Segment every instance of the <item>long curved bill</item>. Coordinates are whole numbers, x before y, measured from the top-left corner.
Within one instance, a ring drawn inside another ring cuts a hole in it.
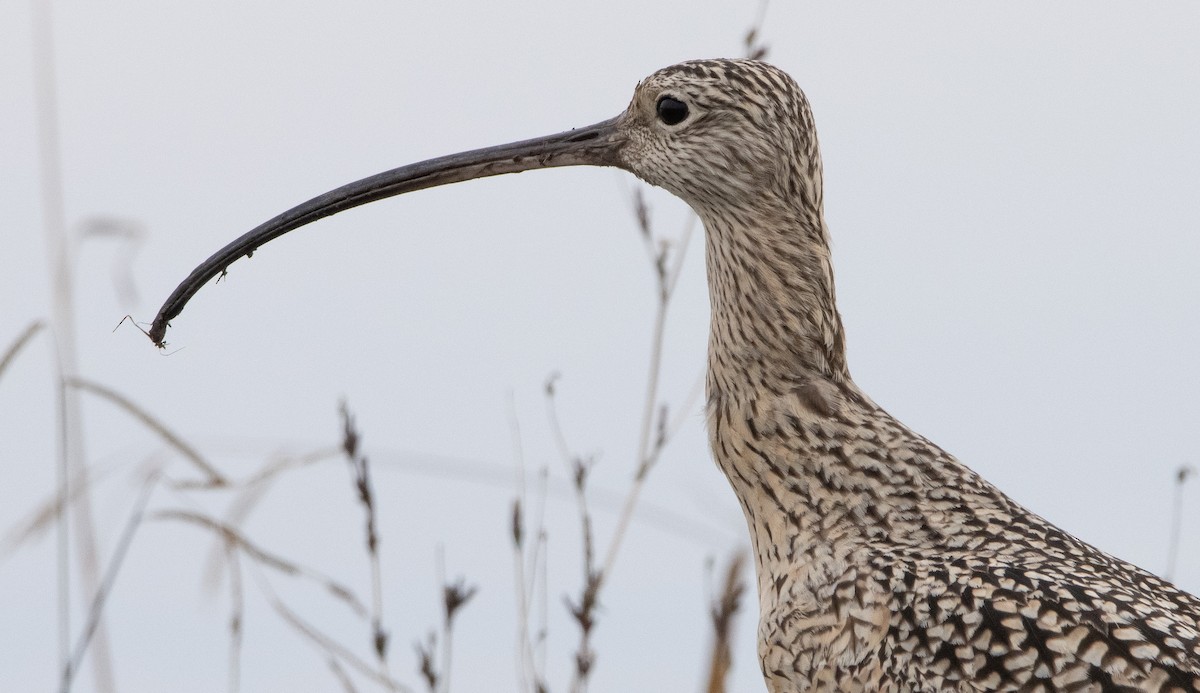
[[[324,217],[374,201],[413,191],[490,176],[544,168],[580,165],[617,166],[621,140],[617,131],[618,117],[589,126],[548,136],[445,156],[404,166],[351,183],[314,198],[287,211],[256,227],[227,245],[199,265],[174,291],[159,310],[148,333],[157,346],[162,347],[169,321],[179,315],[192,297],[204,284],[225,272],[229,265],[243,256],[249,257],[260,246],[280,236]]]

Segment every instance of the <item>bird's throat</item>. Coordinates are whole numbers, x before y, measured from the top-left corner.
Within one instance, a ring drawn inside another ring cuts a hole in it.
[[[843,325],[837,311],[829,251],[823,225],[805,225],[794,221],[758,226],[752,229],[725,218],[705,219],[707,267],[712,315],[709,348],[708,396],[719,394],[739,399],[740,393],[788,392],[816,378],[839,384],[848,381]],[[797,234],[806,242],[796,243]]]

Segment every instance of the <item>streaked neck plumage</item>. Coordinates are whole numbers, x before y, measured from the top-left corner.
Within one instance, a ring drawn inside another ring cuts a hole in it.
[[[727,200],[713,207],[701,206],[699,211],[706,229],[707,270],[712,316],[709,346],[708,395],[741,399],[766,393],[781,394],[817,378],[836,384],[849,383],[843,325],[837,311],[827,229],[822,218],[819,161],[814,176],[805,180],[806,195],[786,197],[787,190],[777,190],[787,177],[775,181],[752,198],[736,202]]]

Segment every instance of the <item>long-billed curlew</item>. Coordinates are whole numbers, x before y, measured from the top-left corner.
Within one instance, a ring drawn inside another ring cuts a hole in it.
[[[759,61],[705,59],[664,68],[640,83],[627,110],[614,119],[556,135],[416,163],[358,181],[311,200],[251,230],[199,266],[171,295],[154,321],[149,336],[161,346],[167,325],[197,290],[235,260],[275,237],[325,216],[395,194],[497,174],[568,165],[616,166],[683,198],[704,221],[712,313],[707,378],[707,415],[711,449],[744,509],[755,551],[760,603],[759,655],[770,691],[1200,691],[1200,600],[1145,571],[1101,552],[1024,509],[937,446],[903,426],[860,391],[848,374],[823,211],[822,168],[812,116],[805,96],[788,75]]]

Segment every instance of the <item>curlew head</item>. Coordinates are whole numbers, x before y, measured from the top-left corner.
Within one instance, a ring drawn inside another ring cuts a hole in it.
[[[631,103],[621,115],[597,124],[553,135],[441,157],[393,169],[325,193],[279,215],[238,238],[197,267],[171,294],[154,320],[148,336],[161,348],[169,321],[177,316],[200,287],[224,272],[230,264],[273,239],[316,220],[373,201],[416,190],[500,174],[560,166],[585,165],[619,167],[684,199],[707,223],[756,214],[782,214],[820,232],[821,185],[819,156],[807,100],[787,74],[765,63],[747,60],[703,60],[682,63],[656,72],[638,84]]]
[[[639,84],[629,107],[619,119],[618,130],[624,138],[617,164],[647,182],[663,188],[681,198],[703,217],[727,215],[733,209],[752,208],[761,212],[782,202],[807,207],[820,214],[820,159],[807,98],[788,74],[763,62],[745,60],[702,60],[687,62],[659,70]]]

